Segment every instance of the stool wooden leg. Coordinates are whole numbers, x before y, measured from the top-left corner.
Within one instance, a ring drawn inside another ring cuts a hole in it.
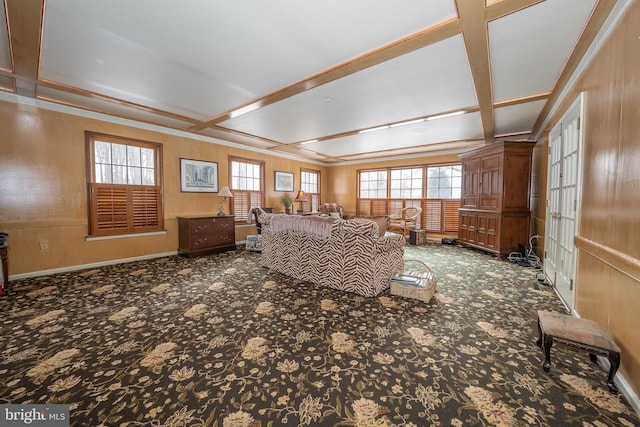
[[[550,357],[551,352],[551,348],[553,344],[553,337],[546,334],[543,337],[543,348],[545,355],[545,359],[542,365],[543,368],[545,372],[549,372],[551,366]]]
[[[608,357],[610,364],[610,368],[607,383],[607,385],[611,393],[616,394],[619,392],[614,382],[614,378],[620,364],[620,356],[618,352],[609,351]]]

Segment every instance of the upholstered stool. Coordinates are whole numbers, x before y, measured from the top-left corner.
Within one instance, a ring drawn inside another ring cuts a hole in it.
[[[256,235],[248,235],[246,236],[245,245],[245,249],[251,251],[256,251],[260,252],[262,249],[262,237],[261,233]]]
[[[551,348],[554,342],[560,343],[576,349],[587,350],[592,361],[597,362],[596,354],[607,356],[610,364],[607,386],[612,393],[617,393],[618,391],[614,383],[614,378],[620,364],[620,349],[596,322],[563,314],[544,311],[538,311],[538,321],[539,337],[536,344],[545,351],[545,359],[542,366],[545,371],[549,372],[551,366],[550,357]]]

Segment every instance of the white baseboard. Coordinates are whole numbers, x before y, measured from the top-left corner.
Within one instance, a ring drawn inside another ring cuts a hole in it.
[[[629,383],[619,371],[614,378],[614,382],[618,388],[619,392],[623,394],[628,401],[630,405],[634,410],[640,418],[640,400],[638,396],[633,389]],[[606,357],[602,356],[598,356],[598,361],[605,369],[607,373],[611,365]]]
[[[638,416],[640,417],[640,400],[638,396],[634,391],[630,385],[622,375],[616,375],[615,382],[621,392],[625,397]]]
[[[624,376],[618,371],[614,377],[614,381],[620,393],[622,393],[625,397],[638,416],[640,417],[640,399]],[[608,374],[610,363],[607,357],[602,356],[598,356],[598,361],[604,368]],[[575,317],[581,318],[577,310],[570,310]]]
[[[79,265],[69,266],[53,269],[30,272],[21,274],[11,275],[9,278],[10,281],[36,277],[49,275],[68,272],[104,266],[137,261],[159,258],[177,255],[177,251],[173,251],[171,252],[161,253],[129,258],[104,261],[93,263]]]

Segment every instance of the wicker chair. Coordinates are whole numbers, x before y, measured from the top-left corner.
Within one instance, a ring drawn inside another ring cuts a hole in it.
[[[416,228],[419,219],[422,211],[422,209],[418,207],[406,207],[399,210],[397,213],[390,216],[388,230],[399,232],[406,237],[410,231]]]
[[[330,213],[337,213],[339,217],[340,218],[344,218],[344,213],[342,205],[341,205],[337,203],[324,203],[320,206],[319,210],[321,214],[330,215],[332,214]]]

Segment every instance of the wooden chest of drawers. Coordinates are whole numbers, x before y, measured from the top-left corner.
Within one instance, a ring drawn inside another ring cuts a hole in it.
[[[189,257],[214,254],[236,249],[235,240],[235,216],[208,216],[206,217],[198,216],[196,217],[178,217],[179,235],[179,243],[178,254]]]

